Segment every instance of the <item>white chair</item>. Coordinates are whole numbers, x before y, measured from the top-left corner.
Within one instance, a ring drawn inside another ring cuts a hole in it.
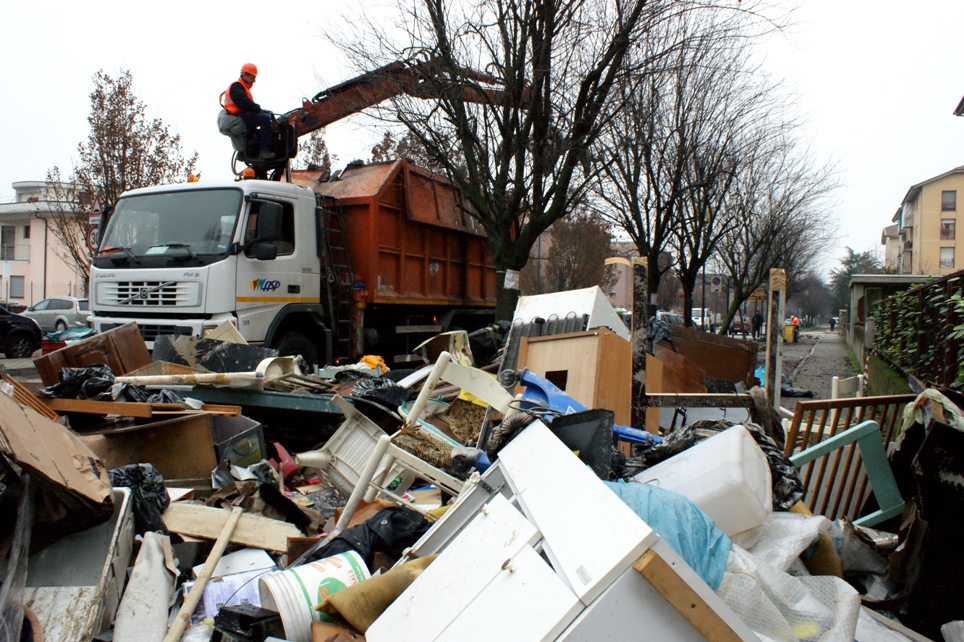
[[[831,399],[839,399],[843,395],[855,394],[855,397],[862,397],[864,393],[864,383],[862,374],[843,379],[838,376],[834,376],[832,380]]]

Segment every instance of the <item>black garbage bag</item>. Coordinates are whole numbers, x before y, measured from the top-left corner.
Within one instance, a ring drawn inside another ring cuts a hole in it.
[[[737,424],[731,421],[722,420],[700,420],[664,436],[661,442],[646,448],[633,457],[626,459],[622,478],[627,479],[691,447],[702,440],[713,436]],[[750,423],[738,424],[744,426],[760,447],[767,459],[771,474],[773,509],[777,511],[787,511],[803,497],[803,484],[798,471],[773,440],[757,425]]]
[[[495,322],[468,334],[469,346],[477,366],[481,367],[491,364],[504,344],[511,325],[507,320]]]
[[[170,390],[164,389],[153,392],[144,387],[126,383],[119,383],[114,386],[112,393],[113,398],[118,401],[123,401],[158,404],[163,403],[183,403],[183,401],[177,394]]]
[[[109,470],[110,484],[115,487],[125,487],[131,489],[136,533],[141,534],[150,531],[168,532],[160,516],[171,503],[162,476],[151,464],[133,464]]]
[[[390,507],[382,510],[362,524],[346,529],[329,543],[308,555],[303,563],[309,563],[351,550],[356,552],[363,557],[368,568],[372,566],[374,553],[381,552],[395,559],[400,558],[405,549],[414,545],[429,528],[430,524],[421,514],[404,507]]]
[[[72,399],[111,400],[110,390],[114,382],[114,375],[109,367],[105,363],[84,367],[70,367],[62,368],[59,373],[59,383],[42,389],[46,395],[59,398]]]
[[[351,396],[365,399],[379,403],[391,408],[396,408],[416,395],[414,390],[400,386],[391,378],[383,376],[372,378],[362,379],[356,382],[352,389]]]

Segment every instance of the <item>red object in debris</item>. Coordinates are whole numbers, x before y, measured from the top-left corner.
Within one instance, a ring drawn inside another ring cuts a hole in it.
[[[41,345],[42,355],[47,355],[51,353],[66,347],[68,343],[64,342],[60,342],[43,339]]]
[[[283,478],[286,479],[298,470],[299,466],[280,443],[275,442],[274,444],[280,463],[280,469],[277,462],[273,459],[270,462],[275,469],[280,471]]]

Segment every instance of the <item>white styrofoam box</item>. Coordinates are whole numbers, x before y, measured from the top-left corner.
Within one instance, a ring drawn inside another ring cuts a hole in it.
[[[772,510],[772,485],[770,472],[766,457],[746,428],[738,424],[634,476],[635,481],[651,484],[687,497],[714,521],[719,529],[729,536],[762,524]]]

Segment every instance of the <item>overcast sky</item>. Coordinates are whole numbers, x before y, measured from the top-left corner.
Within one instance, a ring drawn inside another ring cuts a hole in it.
[[[45,2],[5,2],[4,34],[0,41],[0,58],[5,62],[0,95],[0,203],[13,200],[12,182],[44,179],[46,170],[56,164],[68,175],[79,143],[87,136],[93,74],[101,68],[114,77],[121,68],[131,70],[136,95],[147,104],[149,116],[161,118],[182,137],[184,151],[198,151],[202,180],[229,178],[230,142],[217,131],[218,96],[236,76],[242,62],[255,62],[261,73],[252,93],[266,109],[282,113],[300,105],[301,99],[349,77],[339,56],[320,36],[321,26],[338,26],[340,3],[169,2],[149,3],[49,0]],[[878,248],[880,236],[910,186],[964,163],[964,120],[950,114],[964,93],[959,51],[964,9],[962,0],[928,0],[916,3],[883,3],[866,0],[801,0],[793,32],[766,42],[767,68],[797,91],[816,154],[838,162],[842,186],[836,195],[841,231],[826,266],[832,268],[847,244],[859,251]],[[340,166],[355,158],[366,158],[378,134],[366,130],[364,119],[352,118],[328,127],[326,139]]]

